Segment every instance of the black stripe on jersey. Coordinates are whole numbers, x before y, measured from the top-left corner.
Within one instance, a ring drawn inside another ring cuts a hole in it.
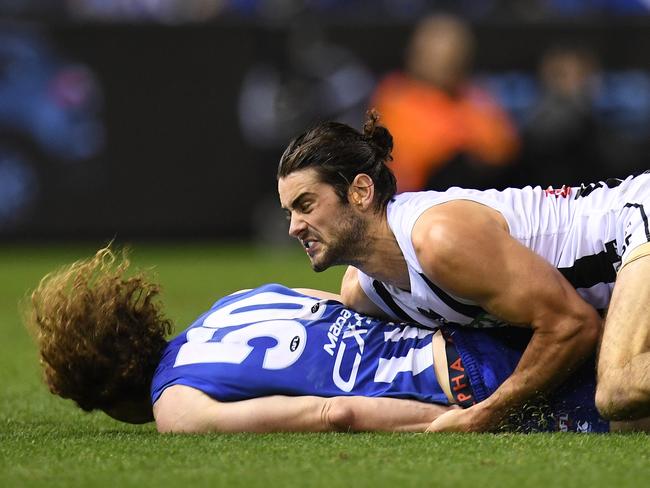
[[[615,281],[616,277],[615,263],[620,262],[620,258],[616,252],[615,241],[613,240],[605,244],[605,250],[597,254],[584,256],[576,260],[571,267],[562,268],[558,268],[561,274],[571,283],[574,288],[588,288],[601,283],[611,283]]]
[[[604,186],[610,189],[612,189],[617,187],[624,181],[616,178],[609,178],[602,182],[593,183],[587,184],[581,184],[576,193],[574,200],[582,197],[586,197],[590,194],[595,190]]]
[[[474,318],[487,313],[484,309],[478,306],[465,304],[458,301],[453,298],[433,283],[423,273],[419,273],[421,277],[433,292],[450,308],[456,312],[471,318]]]
[[[629,203],[625,204],[626,209],[631,207],[639,209],[644,224],[646,239],[648,241],[650,241],[650,234],[647,215],[646,214],[644,210],[644,206],[642,204],[632,203]],[[625,243],[628,244],[628,242]]]
[[[377,280],[373,280],[373,287],[377,293],[387,306],[392,310],[394,314],[402,320],[408,322],[415,322],[393,299],[389,291],[385,287],[382,283]]]

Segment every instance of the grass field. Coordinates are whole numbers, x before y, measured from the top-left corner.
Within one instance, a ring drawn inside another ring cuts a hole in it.
[[[455,435],[326,434],[166,436],[158,435],[153,426],[132,426],[118,423],[100,413],[84,414],[70,403],[51,396],[41,384],[35,350],[20,322],[17,303],[43,274],[62,264],[92,254],[93,247],[4,247],[0,247],[0,482],[0,487],[41,486],[76,486],[137,487],[181,486],[185,488],[225,486],[468,486],[537,487],[578,486],[601,487],[618,486],[643,487],[650,479],[650,440],[644,435],[515,434]],[[133,261],[139,267],[152,268],[164,286],[163,295],[170,316],[181,329],[222,294],[268,282],[336,290],[342,269],[319,274],[312,273],[301,251],[270,253],[248,246],[203,245],[134,246]]]

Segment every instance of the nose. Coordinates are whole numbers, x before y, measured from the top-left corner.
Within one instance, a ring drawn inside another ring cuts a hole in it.
[[[304,231],[307,227],[306,222],[299,215],[298,217],[295,213],[291,215],[289,230],[289,235],[292,237],[298,238]]]

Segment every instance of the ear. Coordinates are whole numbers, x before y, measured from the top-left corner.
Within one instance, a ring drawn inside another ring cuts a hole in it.
[[[348,192],[348,202],[356,208],[365,209],[372,207],[374,196],[374,183],[371,177],[365,173],[357,174],[350,185]]]

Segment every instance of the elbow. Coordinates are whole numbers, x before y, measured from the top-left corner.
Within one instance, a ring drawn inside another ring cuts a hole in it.
[[[574,316],[568,327],[563,327],[560,333],[560,340],[566,343],[573,344],[573,348],[579,355],[583,357],[587,356],[595,351],[602,331],[602,320],[596,311],[590,306],[586,306],[584,311],[578,315]]]
[[[355,418],[354,411],[347,397],[334,397],[327,400],[323,413],[323,420],[328,429],[329,430],[340,431],[344,432],[348,431],[355,430]]]
[[[545,343],[549,351],[554,350],[558,353],[569,363],[578,364],[595,353],[602,329],[602,321],[594,308],[583,312],[561,317],[554,316],[548,320],[541,321],[534,325],[534,335],[539,339],[540,343]]]
[[[601,416],[608,420],[625,420],[638,419],[648,415],[648,404],[649,392],[639,388],[632,387],[618,383],[612,384],[601,378],[597,385],[595,400],[596,406]]]
[[[599,364],[597,378],[595,401],[597,409],[602,417],[609,420],[636,420],[650,415],[650,385],[638,380],[637,376],[632,373],[628,364],[621,367]]]
[[[590,313],[585,317],[581,321],[578,327],[578,334],[588,353],[594,352],[602,333],[602,320],[596,311],[590,308]]]

